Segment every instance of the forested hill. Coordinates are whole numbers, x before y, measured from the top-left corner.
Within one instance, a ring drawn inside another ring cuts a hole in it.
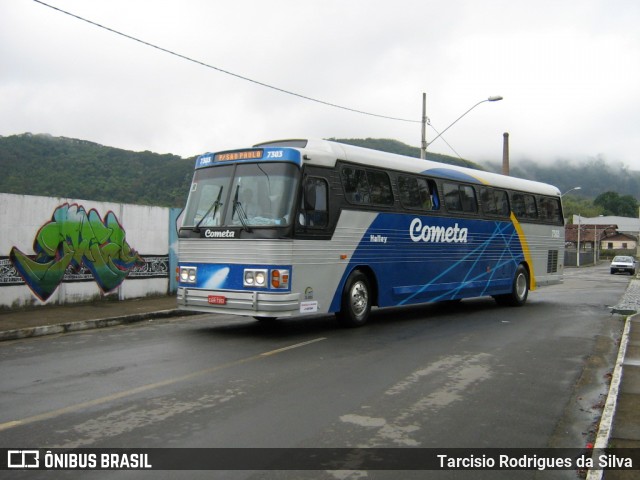
[[[26,133],[19,135],[0,137],[0,192],[44,196],[55,196],[102,201],[176,207],[184,206],[193,172],[195,158],[183,159],[176,155],[152,153],[148,151],[136,152],[105,146],[88,141],[47,135]],[[419,149],[394,140],[376,139],[346,139],[337,141],[410,156],[419,156]],[[471,165],[454,158],[429,153],[429,159],[450,163]]]
[[[152,153],[148,151],[136,152],[104,146],[88,141],[45,135],[22,134],[13,136],[0,137],[0,192],[44,196],[56,196],[101,201],[177,207],[184,206],[193,172],[195,158],[183,159],[176,155]]]
[[[183,159],[176,155],[129,151],[82,140],[39,134],[28,134],[0,137],[0,192],[45,196],[55,196],[90,200],[177,207],[184,207],[193,171],[195,158]],[[584,198],[594,198],[606,191],[612,191],[638,199],[640,194],[640,172],[631,171],[622,164],[609,164],[601,158],[594,158],[583,162],[559,161],[549,164],[530,161],[511,161],[511,175],[555,184],[563,193],[580,185],[581,189],[571,194]],[[330,139],[345,143],[419,158],[419,149],[394,140],[368,138],[364,139]],[[446,163],[484,169],[476,164],[456,158],[427,152],[428,159]],[[490,170],[499,171],[500,165],[487,165]]]

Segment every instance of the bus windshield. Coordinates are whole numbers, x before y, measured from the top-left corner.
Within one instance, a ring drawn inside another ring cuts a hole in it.
[[[240,227],[247,228],[254,227],[285,226],[291,223],[293,200],[298,178],[298,170],[295,165],[287,163],[242,163],[235,165],[224,165],[196,170],[185,211],[183,227],[196,229],[200,227]]]

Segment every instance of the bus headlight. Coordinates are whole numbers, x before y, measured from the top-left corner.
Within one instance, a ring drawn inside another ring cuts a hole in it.
[[[259,269],[245,269],[243,277],[243,283],[245,287],[254,287],[263,288],[267,286],[266,282],[267,280],[267,270]]]
[[[180,282],[184,283],[188,283],[195,284],[197,279],[197,267],[181,267],[179,274]]]

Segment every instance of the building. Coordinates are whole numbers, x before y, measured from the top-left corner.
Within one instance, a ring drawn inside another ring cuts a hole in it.
[[[574,224],[565,225],[565,266],[577,266],[595,264],[603,257],[607,258],[619,254],[638,256],[638,231],[633,232],[632,228],[640,228],[640,220],[626,217],[603,217],[589,218],[574,216]],[[614,220],[622,219],[622,229],[618,223],[605,223],[604,219]],[[591,222],[595,220],[599,222]]]
[[[591,251],[601,249],[603,244],[606,243],[606,239],[618,236],[618,226],[614,224],[605,225],[587,224],[581,223],[579,224],[571,224],[565,226],[565,248],[569,250]]]
[[[617,234],[607,237],[601,241],[601,250],[613,250],[618,251],[623,250],[628,251],[632,251],[636,250],[638,246],[638,242],[637,237],[623,233],[617,233]]]
[[[581,224],[600,225],[617,225],[618,232],[633,236],[637,238],[640,232],[640,218],[613,216],[602,216],[589,218],[578,215],[573,215],[573,219],[572,223],[575,225]]]

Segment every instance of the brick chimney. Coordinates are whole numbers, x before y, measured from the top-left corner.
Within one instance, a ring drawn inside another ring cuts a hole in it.
[[[503,135],[503,152],[502,173],[504,175],[509,175],[509,133],[505,132]]]

